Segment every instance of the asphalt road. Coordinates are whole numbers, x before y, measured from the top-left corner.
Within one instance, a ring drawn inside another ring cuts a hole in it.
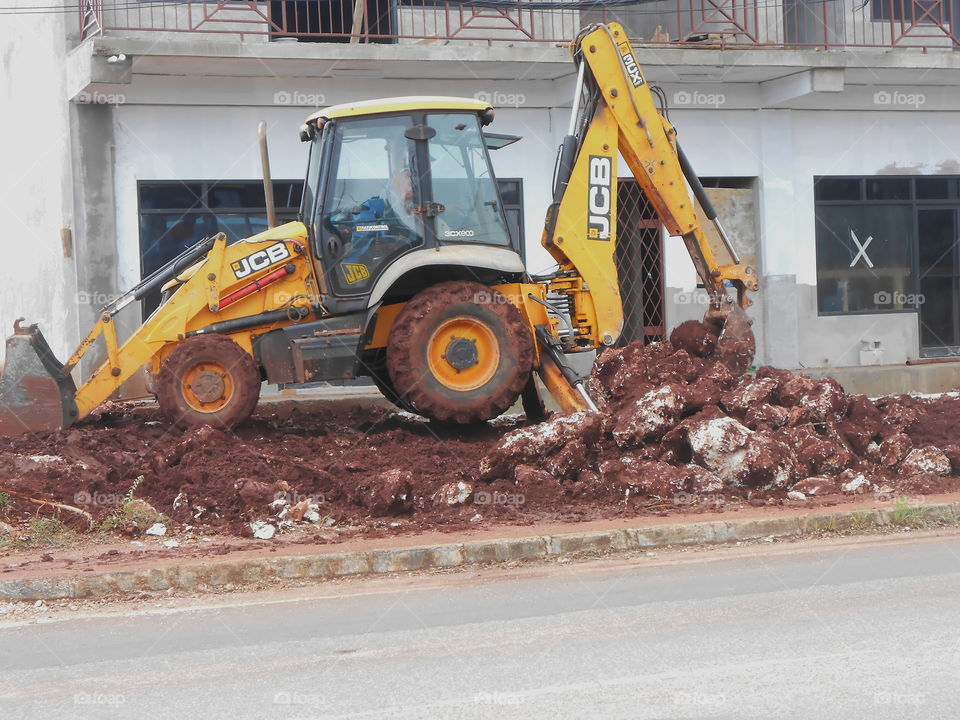
[[[815,545],[691,553],[515,570],[317,586],[310,597],[266,602],[237,596],[232,607],[141,611],[119,617],[94,616],[0,628],[0,718],[257,718],[370,717],[423,718],[957,718],[960,714],[960,541],[952,538],[919,541],[887,540],[852,546]]]

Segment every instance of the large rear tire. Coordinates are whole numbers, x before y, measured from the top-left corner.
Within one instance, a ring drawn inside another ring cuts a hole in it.
[[[157,382],[157,398],[161,410],[170,421],[182,429],[200,424],[220,429],[231,428],[249,417],[258,402],[261,383],[259,370],[255,361],[246,351],[228,337],[220,335],[204,335],[189,338],[179,343],[162,362]]]
[[[387,368],[396,394],[419,413],[434,419],[464,424],[492,419],[510,407],[524,388],[531,374],[534,357],[531,335],[519,311],[502,293],[475,282],[447,282],[431,287],[415,296],[398,315],[389,335],[387,349]]]

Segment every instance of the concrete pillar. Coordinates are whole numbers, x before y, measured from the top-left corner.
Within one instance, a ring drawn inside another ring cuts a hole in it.
[[[97,319],[99,309],[118,294],[117,277],[118,258],[116,232],[116,209],[114,193],[114,162],[113,109],[107,104],[74,104],[71,108],[74,212],[75,226],[74,239],[77,275],[79,336],[85,336]],[[85,380],[105,360],[105,348],[100,341],[89,350],[81,365],[81,375]]]
[[[762,251],[760,255],[763,326],[763,358],[771,365],[786,368],[797,368],[799,363],[796,269],[798,265],[797,250],[797,226],[795,220],[795,187],[793,179],[794,155],[790,111],[778,110],[764,110],[760,113],[760,143],[761,175],[760,214]]]

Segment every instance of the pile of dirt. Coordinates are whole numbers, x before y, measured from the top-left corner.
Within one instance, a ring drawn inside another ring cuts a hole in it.
[[[482,457],[496,442],[504,430],[496,425],[479,426],[464,432],[428,423],[412,415],[359,405],[311,414],[293,410],[279,414],[262,407],[249,422],[230,432],[203,426],[181,431],[169,425],[154,407],[142,408],[113,403],[97,416],[67,430],[0,439],[0,489],[12,497],[6,512],[7,523],[21,513],[35,513],[39,506],[29,498],[59,501],[88,511],[96,522],[121,512],[135,482],[135,494],[181,526],[189,525],[204,531],[249,535],[252,521],[268,520],[281,530],[297,522],[370,533],[390,526],[385,520],[401,519],[413,529],[427,529],[467,514],[464,524],[477,511],[463,509],[466,499],[436,495],[447,486],[469,478]]]
[[[802,500],[840,494],[923,494],[956,490],[960,459],[957,432],[960,421],[960,401],[953,396],[927,401],[905,395],[872,401],[864,396],[849,396],[834,379],[819,380],[770,367],[761,367],[755,374],[735,377],[724,363],[712,358],[717,339],[702,323],[691,321],[678,326],[667,343],[635,344],[603,353],[595,365],[589,384],[602,414],[557,415],[541,425],[507,433],[480,464],[482,479],[513,482],[520,490],[554,484],[569,497],[596,500],[632,497],[690,499],[717,494]]]
[[[960,459],[960,398],[928,400],[903,396],[877,400],[847,395],[838,384],[767,367],[738,378],[712,356],[717,339],[696,322],[678,327],[668,342],[605,351],[596,363],[589,385],[602,406],[601,414],[556,414],[540,425],[515,416],[468,428],[439,425],[408,414],[363,405],[330,406],[316,412],[264,403],[251,420],[230,433],[206,427],[180,431],[165,422],[155,407],[109,403],[81,424],[65,430],[0,439],[0,523],[24,528],[30,518],[50,515],[138,535],[155,519],[149,507],[168,517],[173,531],[190,527],[201,533],[266,537],[296,529],[310,542],[327,542],[357,534],[376,535],[510,523],[583,520],[772,503],[834,504],[842,494],[914,495],[955,490]],[[88,514],[77,516],[51,503],[74,506]]]

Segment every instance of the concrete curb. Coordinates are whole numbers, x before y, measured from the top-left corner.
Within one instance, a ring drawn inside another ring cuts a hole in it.
[[[857,530],[872,526],[915,523],[917,519],[959,519],[960,503],[777,518],[719,521],[490,540],[399,549],[385,549],[331,554],[203,562],[162,568],[0,581],[0,600],[43,600],[88,598],[145,591],[185,590],[189,591],[275,579],[333,578],[572,557],[585,554],[606,554],[671,546],[726,543],[772,537],[794,537],[820,530]]]

